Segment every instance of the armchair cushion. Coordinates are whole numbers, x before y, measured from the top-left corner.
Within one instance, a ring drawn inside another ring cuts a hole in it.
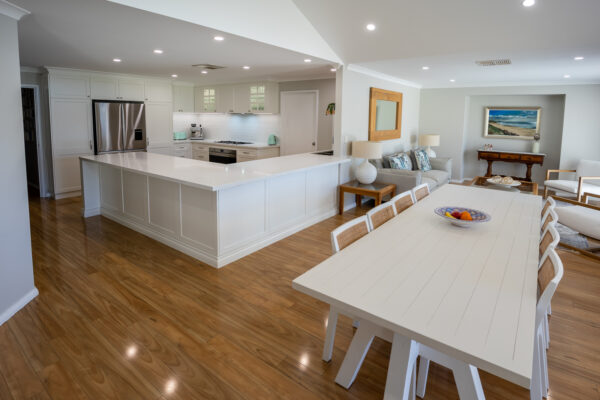
[[[556,207],[555,211],[558,216],[558,222],[582,234],[595,239],[600,240],[600,211],[595,210],[579,206],[566,206],[564,207]]]
[[[579,182],[570,180],[546,180],[544,183],[545,186],[551,189],[558,190],[574,194],[577,194]],[[600,186],[591,184],[584,181],[582,184],[582,193],[588,192],[589,193],[600,194]]]
[[[581,177],[600,177],[600,161],[586,160],[580,160],[577,166],[577,181]],[[595,180],[587,180],[584,182],[592,185],[600,186],[600,179]]]

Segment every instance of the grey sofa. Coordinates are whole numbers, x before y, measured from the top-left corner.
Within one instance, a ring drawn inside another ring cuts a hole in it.
[[[430,192],[449,182],[451,178],[452,164],[452,159],[438,157],[429,159],[433,170],[424,172],[417,170],[403,170],[390,168],[389,164],[385,158],[370,161],[377,169],[377,175],[376,182],[396,185],[396,193],[398,194],[411,189],[423,183],[428,183]]]

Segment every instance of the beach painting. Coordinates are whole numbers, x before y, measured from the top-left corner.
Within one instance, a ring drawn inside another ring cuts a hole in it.
[[[533,140],[535,135],[539,135],[539,128],[541,111],[541,107],[515,107],[511,108],[495,107],[486,107],[485,112],[486,116],[485,121],[484,135],[485,137]]]

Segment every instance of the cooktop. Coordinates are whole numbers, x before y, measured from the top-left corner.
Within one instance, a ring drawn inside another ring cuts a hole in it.
[[[227,140],[223,140],[221,141],[217,141],[214,143],[227,144],[252,144],[252,142],[236,141]]]

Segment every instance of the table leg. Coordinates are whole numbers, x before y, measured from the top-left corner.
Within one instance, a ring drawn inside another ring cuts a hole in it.
[[[492,175],[492,168],[493,160],[487,160],[488,165],[486,175],[484,176],[488,177],[491,177]]]
[[[534,165],[529,163],[525,165],[527,166],[526,176],[525,180],[529,182],[531,182],[531,178],[532,166]]]
[[[419,354],[419,344],[412,340],[397,333],[394,333],[393,338],[392,348],[386,381],[384,400],[394,400],[399,399],[404,400],[408,400],[412,393],[411,388],[414,384],[414,369],[417,358]]]
[[[331,360],[334,343],[336,329],[338,317],[338,310],[331,306],[328,318],[326,335],[322,357],[323,361],[329,362]]]
[[[357,195],[359,194],[355,195],[356,208],[360,209],[361,208],[362,200],[362,195]]]
[[[381,329],[368,321],[361,320],[348,349],[345,357],[336,377],[335,382],[347,389],[352,385],[368,351],[375,334]]]
[[[339,215],[342,215],[344,211],[344,192],[340,187],[339,194]]]
[[[378,192],[375,198],[375,206],[377,206],[381,204],[382,202],[382,194],[379,192]]]

